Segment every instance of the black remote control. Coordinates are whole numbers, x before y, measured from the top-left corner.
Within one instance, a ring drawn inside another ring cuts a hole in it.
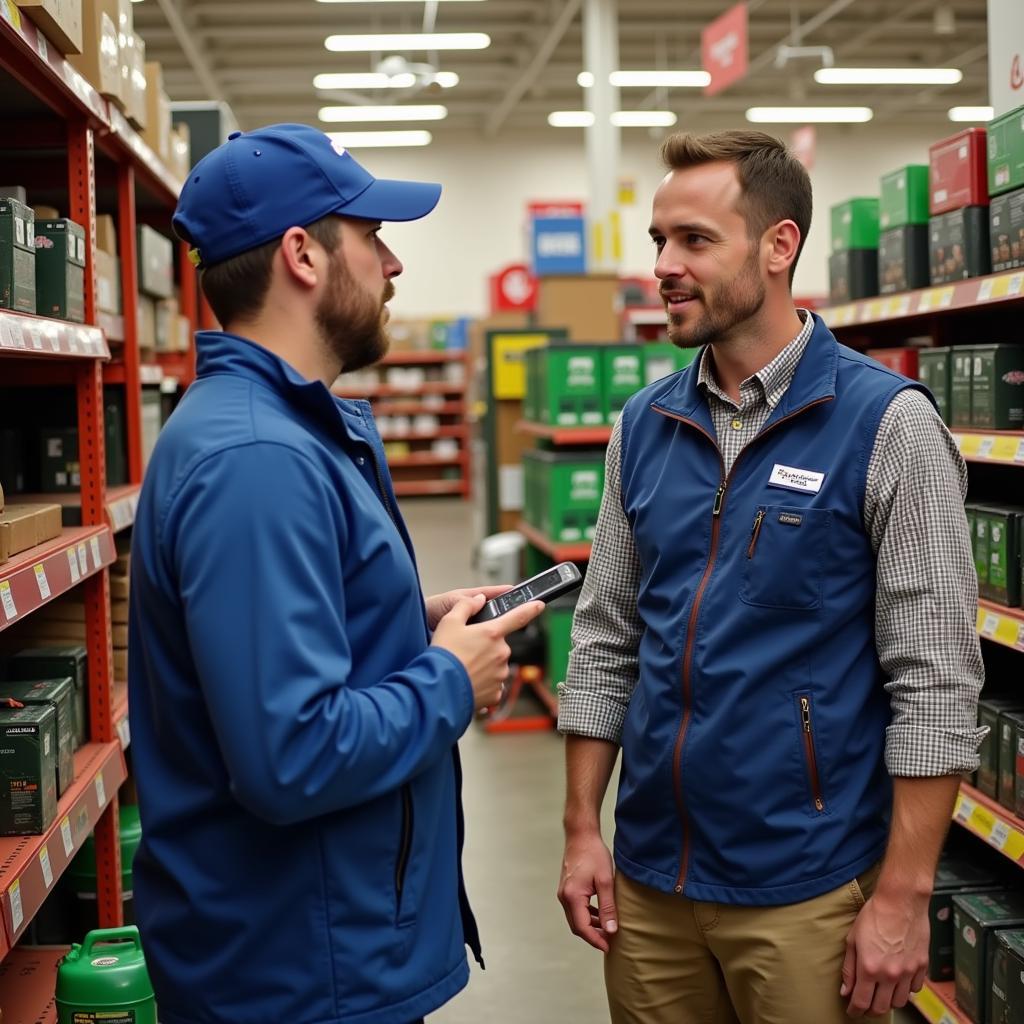
[[[488,621],[500,616],[523,604],[538,600],[547,603],[582,586],[583,578],[576,566],[570,562],[564,562],[525,581],[506,593],[487,602],[478,614],[469,620],[470,624]]]

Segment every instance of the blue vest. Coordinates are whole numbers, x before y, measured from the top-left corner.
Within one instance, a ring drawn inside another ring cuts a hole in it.
[[[640,648],[639,678],[624,725],[615,851],[618,868],[639,883],[699,900],[745,905],[779,905],[811,899],[848,881],[880,858],[886,844],[892,785],[883,760],[890,706],[874,643],[875,558],[862,522],[867,470],[881,416],[898,391],[919,385],[842,346],[816,316],[814,330],[788,391],[726,477],[706,399],[696,385],[699,363],[636,394],[622,413],[622,499],[643,568],[637,604],[645,629]]]

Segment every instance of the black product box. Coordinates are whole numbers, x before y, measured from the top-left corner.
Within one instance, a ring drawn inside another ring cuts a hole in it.
[[[951,981],[954,977],[954,932],[952,916],[952,900],[954,895],[970,892],[994,891],[1000,888],[999,881],[993,874],[965,860],[943,854],[936,872],[933,892],[929,906],[930,932],[928,978],[934,981]]]
[[[948,425],[951,417],[951,385],[952,349],[948,346],[922,349],[918,353],[918,378],[931,392],[934,397],[941,417]]]
[[[851,249],[832,253],[829,257],[830,303],[837,304],[878,295],[879,254],[877,249]]]
[[[26,491],[25,466],[23,448],[23,440],[20,430],[13,428],[2,428],[0,432],[0,482],[10,495]]]
[[[35,236],[36,258],[36,312],[44,316],[55,317],[75,322],[83,322],[85,318],[84,301],[85,235],[82,226],[66,218],[52,220],[36,221]]]
[[[950,391],[951,395],[949,424],[953,426],[968,427],[972,425],[973,378],[973,351],[971,346],[957,346],[952,348]]]
[[[17,708],[0,708],[0,835],[10,836],[37,835],[44,833],[53,822],[57,809],[56,774],[57,741],[56,736],[56,712],[51,705]]]
[[[971,376],[971,426],[988,429],[1013,430],[1024,429],[1024,345],[994,343],[967,346],[973,357]]]
[[[1000,804],[1015,814],[1016,808],[1018,784],[1017,768],[1019,744],[1024,737],[1024,712],[1005,711],[1000,713],[998,721],[998,781],[997,798]]]
[[[1024,267],[1024,188],[991,199],[990,212],[990,236],[992,271],[999,272]]]
[[[996,798],[998,786],[998,757],[999,753],[998,734],[998,721],[1000,713],[1006,711],[1024,711],[1024,703],[1019,697],[995,697],[978,700],[978,727],[986,727],[990,730],[983,740],[979,752],[980,761],[976,781],[977,788],[989,797]]]
[[[40,475],[41,489],[46,493],[63,492],[72,492],[80,490],[80,471],[77,428],[45,429],[41,431],[39,439],[40,449]]]
[[[930,241],[929,246],[930,280],[933,285],[951,283],[987,274],[991,271],[989,240],[989,209],[985,206],[972,206],[955,210],[931,218],[929,224]]]
[[[878,255],[879,294],[888,294],[925,287],[929,284],[929,230],[927,225],[913,224],[885,231],[880,236]]]
[[[0,307],[21,312],[36,313],[36,272],[34,238],[34,214],[32,209],[12,199],[0,199]]]
[[[989,967],[996,931],[1024,926],[1024,893],[1015,892],[962,894],[953,898],[953,911],[955,935],[955,962],[956,1000],[961,1010],[966,1013],[975,1024],[984,1024],[988,1019],[988,990],[991,983]]]
[[[19,680],[47,678],[71,678],[75,690],[74,712],[74,732],[76,740],[76,749],[85,742],[88,734],[87,676],[87,651],[85,646],[72,645],[24,649],[9,657],[6,667],[7,676],[11,679]]]
[[[1021,599],[1021,580],[1022,534],[1024,530],[1024,508],[1010,505],[975,505],[976,518],[984,517],[987,522],[987,551],[985,572],[979,575],[979,593],[984,597],[1008,607],[1019,607]]]
[[[11,699],[27,706],[52,706],[56,713],[57,753],[56,757],[57,795],[62,796],[74,780],[73,756],[75,748],[75,694],[73,681],[70,677],[41,680],[11,680],[0,682],[0,702]]]
[[[989,1020],[993,1024],[1017,1024],[1024,1019],[1024,930],[1003,930],[996,933],[992,960]]]

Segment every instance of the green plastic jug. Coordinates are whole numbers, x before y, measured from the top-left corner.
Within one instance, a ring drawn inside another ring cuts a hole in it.
[[[82,945],[74,944],[57,969],[56,1000],[59,1024],[90,1024],[94,1021],[106,1024],[157,1024],[156,1004],[136,926],[112,929],[100,929],[89,932]]]

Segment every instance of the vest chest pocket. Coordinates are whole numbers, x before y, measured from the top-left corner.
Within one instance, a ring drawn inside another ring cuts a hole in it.
[[[746,543],[745,561],[739,595],[742,601],[753,606],[793,610],[814,610],[822,605],[822,587],[832,514],[831,510],[788,506],[762,505],[757,508]]]

